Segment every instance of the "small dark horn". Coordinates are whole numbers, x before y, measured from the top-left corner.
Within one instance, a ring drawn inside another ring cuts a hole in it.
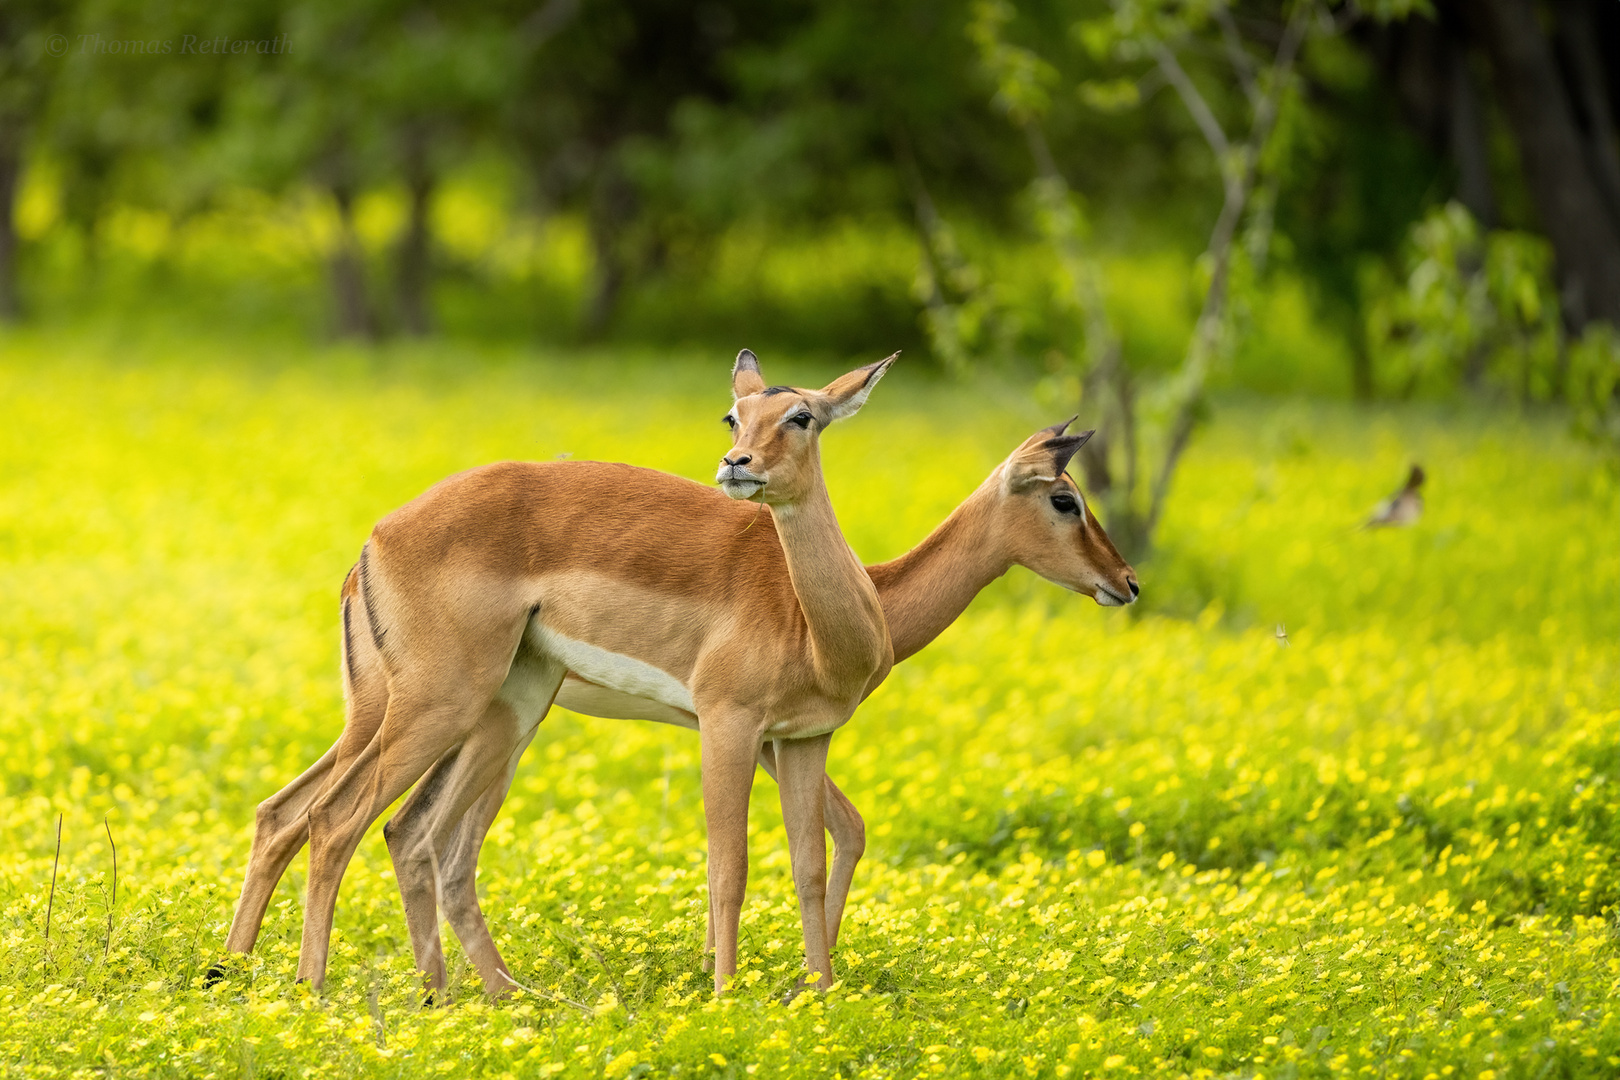
[[[1078,418],[1078,413],[1067,420],[1043,429],[1042,430],[1051,434],[1053,437],[1062,436],[1067,428]]]
[[[751,371],[757,374],[761,373],[758,359],[751,350],[744,348],[737,355],[732,373],[734,378],[741,371]]]

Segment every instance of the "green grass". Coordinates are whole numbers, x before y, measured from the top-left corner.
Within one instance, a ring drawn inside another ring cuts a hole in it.
[[[335,592],[373,520],[452,470],[503,457],[624,459],[703,479],[725,444],[726,357],[534,356],[492,349],[278,350],[231,340],[128,341],[56,331],[0,337],[0,1073],[39,1076],[888,1075],[1610,1076],[1620,1069],[1620,776],[1620,485],[1553,420],[1440,406],[1373,413],[1310,403],[1225,402],[1181,473],[1140,611],[1106,611],[1017,571],[992,587],[940,641],[898,670],[834,741],[830,767],[871,828],[829,994],[779,1002],[799,970],[798,924],[773,786],[757,786],[738,992],[715,1001],[698,966],[705,902],[697,740],[663,727],[553,715],[532,747],[482,861],[484,908],[518,979],[544,992],[489,1006],[452,945],[452,1004],[421,1010],[397,894],[375,829],[345,878],[327,993],[294,986],[303,860],[282,884],[256,953],[210,990],[200,974],[218,954],[247,853],[253,807],[321,753],[339,730]],[[828,480],[848,536],[865,559],[886,559],[917,541],[1044,415],[1014,386],[950,386],[902,363],[861,416],[826,437]],[[1405,532],[1357,532],[1356,523],[1416,457],[1431,471],[1428,515]],[[833,372],[766,359],[771,379],[810,382]],[[119,848],[117,904],[111,908],[106,818]],[[49,901],[57,813],[65,820],[54,902]]]

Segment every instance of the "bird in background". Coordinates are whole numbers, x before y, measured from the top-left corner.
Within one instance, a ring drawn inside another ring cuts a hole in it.
[[[1409,526],[1418,522],[1423,510],[1423,500],[1420,490],[1426,476],[1421,465],[1413,464],[1404,487],[1379,504],[1371,516],[1364,524],[1363,528],[1373,528],[1391,526]]]

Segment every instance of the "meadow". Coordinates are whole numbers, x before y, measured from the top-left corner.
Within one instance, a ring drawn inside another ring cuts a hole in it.
[[[1144,604],[1108,611],[1015,569],[937,642],[897,670],[834,740],[829,769],[866,816],[870,833],[827,993],[783,999],[800,969],[798,922],[774,787],[762,775],[752,804],[750,884],[736,991],[716,1000],[698,963],[706,898],[697,739],[674,729],[553,713],[531,747],[480,864],[483,908],[524,992],[490,1005],[453,943],[450,1003],[423,1009],[381,833],[373,829],[344,882],[326,992],[295,985],[303,860],[283,880],[256,952],[206,988],[242,878],[255,806],[318,757],[341,727],[336,591],[374,520],[449,472],[500,458],[626,460],[705,480],[723,447],[728,357],[626,352],[541,355],[486,344],[354,349],[42,330],[0,336],[0,1073],[40,1077],[547,1076],[1163,1076],[1594,1077],[1620,1074],[1620,480],[1558,418],[1469,404],[1366,407],[1298,400],[1222,399],[1179,475],[1157,555],[1139,566]],[[867,562],[891,558],[919,540],[1027,433],[1070,412],[1008,382],[952,383],[903,358],[861,415],[825,438],[826,473],[847,537]],[[1358,531],[1358,522],[1416,459],[1431,473],[1426,517],[1409,531]],[[832,370],[763,356],[771,380],[814,383]]]

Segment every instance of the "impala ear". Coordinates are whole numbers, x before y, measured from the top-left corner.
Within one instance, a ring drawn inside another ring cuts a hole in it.
[[[1078,413],[1067,420],[1041,430],[1047,433],[1054,437],[1062,436],[1067,428],[1078,418]],[[1086,432],[1088,437],[1092,432]]]
[[[871,391],[898,357],[898,352],[876,363],[859,368],[835,380],[820,391],[825,399],[829,414],[828,423],[844,419],[855,414],[864,404]]]
[[[1062,474],[1074,455],[1094,434],[1094,429],[1075,435],[1060,435],[1045,442],[1042,447],[1051,454],[1055,474]]]
[[[744,348],[737,355],[732,374],[732,387],[734,400],[756,394],[766,389],[766,384],[762,376],[757,358],[749,349]]]
[[[1050,429],[1043,429],[1015,451],[1008,464],[1007,478],[1008,490],[1019,491],[1038,483],[1050,483],[1062,475],[1072,457],[1094,434],[1093,429],[1074,435],[1049,436]]]

